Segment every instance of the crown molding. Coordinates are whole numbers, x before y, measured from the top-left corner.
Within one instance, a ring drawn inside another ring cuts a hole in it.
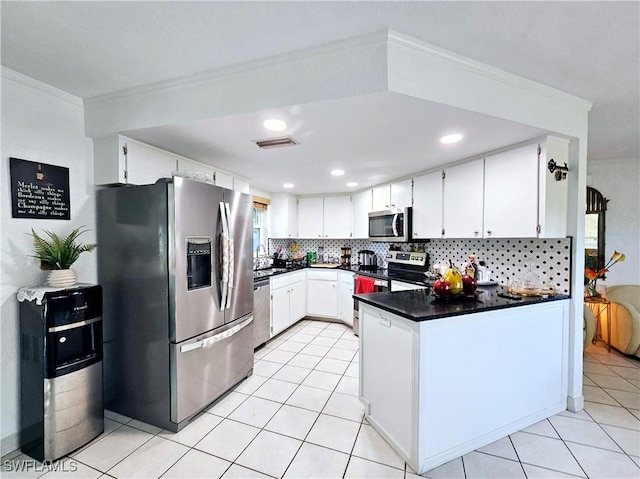
[[[83,108],[83,102],[81,98],[71,94],[45,83],[18,72],[3,66],[0,66],[0,75],[3,81],[8,80],[13,81],[27,87],[37,90],[41,92],[61,99],[81,108]]]
[[[403,34],[389,30],[388,35],[388,41],[390,45],[406,49],[420,55],[427,56],[463,69],[496,82],[557,101],[588,111],[592,109],[593,103],[589,101],[576,96],[508,72],[429,44]]]
[[[194,74],[179,78],[157,82],[84,99],[84,104],[93,106],[140,95],[165,91],[187,86],[193,86],[237,75],[250,73],[262,69],[303,59],[315,57],[338,51],[352,50],[357,48],[387,45],[388,30],[371,34],[341,40],[318,46],[283,54],[250,61],[211,71]]]

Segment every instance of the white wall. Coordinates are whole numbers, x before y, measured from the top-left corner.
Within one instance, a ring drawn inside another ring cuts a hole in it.
[[[92,230],[80,236],[83,242],[93,242],[95,238],[95,227],[92,142],[85,137],[83,105],[80,99],[7,69],[3,68],[1,78],[2,164],[0,170],[1,214],[0,253],[1,363],[0,420],[0,433],[2,440],[2,455],[18,447],[20,385],[19,380],[19,323],[16,293],[20,287],[44,284],[47,275],[39,269],[37,261],[31,257],[32,241],[26,233],[33,227],[37,232],[45,229],[67,235],[74,227],[85,225]],[[71,220],[12,219],[9,174],[9,157],[69,167]],[[96,254],[84,253],[74,266],[81,282],[96,283]]]
[[[626,254],[626,261],[616,264],[607,275],[606,285],[625,284],[640,284],[640,159],[636,158],[599,161],[588,161],[587,172],[590,178],[588,185],[598,190],[605,198],[609,199],[606,215],[606,237],[605,260],[609,259],[615,250]]]

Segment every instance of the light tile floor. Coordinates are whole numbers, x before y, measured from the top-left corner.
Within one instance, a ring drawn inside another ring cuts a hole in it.
[[[34,468],[20,473],[8,470],[5,460],[14,464],[28,458],[18,451],[3,458],[2,477],[85,478],[252,478],[256,477],[393,478],[418,477],[363,418],[363,408],[357,398],[358,356],[358,338],[342,324],[303,320],[257,351],[254,374],[179,433],[175,434],[108,411],[103,435],[65,459],[57,472]],[[463,456],[425,474],[430,478],[549,478],[572,477],[609,478],[640,478],[640,362],[600,346],[589,345],[584,356],[585,409],[578,413],[564,412]]]

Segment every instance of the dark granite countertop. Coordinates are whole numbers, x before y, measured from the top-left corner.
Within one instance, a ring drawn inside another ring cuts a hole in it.
[[[443,301],[435,298],[429,290],[418,290],[356,294],[353,298],[365,303],[416,322],[447,317],[522,306],[560,300],[569,299],[568,295],[557,295],[545,298],[539,297],[524,297],[517,300],[500,297],[498,293],[506,293],[506,287],[497,284],[497,286],[483,287],[478,288],[479,296],[474,300],[457,300]]]

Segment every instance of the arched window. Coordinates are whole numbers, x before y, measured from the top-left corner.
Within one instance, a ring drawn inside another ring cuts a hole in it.
[[[605,215],[608,200],[597,190],[587,186],[586,203],[585,234],[585,267],[595,270],[603,269],[605,263]]]

